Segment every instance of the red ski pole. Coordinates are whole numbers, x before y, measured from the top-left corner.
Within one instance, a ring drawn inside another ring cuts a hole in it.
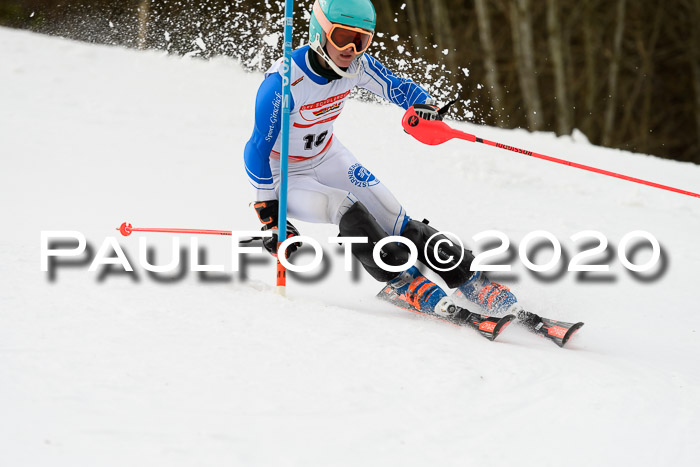
[[[454,138],[483,144],[537,158],[604,175],[665,190],[674,192],[693,197],[700,198],[700,194],[652,182],[605,170],[552,157],[511,146],[483,139],[476,136],[452,128],[443,121],[436,120],[432,121],[419,118],[412,106],[404,115],[402,124],[406,132],[422,143],[429,145],[439,145]]]
[[[165,228],[135,228],[129,223],[123,222],[119,228],[117,228],[123,236],[129,236],[133,232],[150,232],[165,233],[188,234],[217,235],[228,236],[232,236],[232,231],[215,230],[195,229]],[[253,241],[253,237],[244,237],[240,239],[240,243],[248,243]]]
[[[162,228],[135,228],[130,224],[123,222],[119,228],[117,228],[123,236],[129,236],[133,232],[152,232],[167,233],[190,234],[220,235],[232,236],[232,231],[211,230],[193,229]]]

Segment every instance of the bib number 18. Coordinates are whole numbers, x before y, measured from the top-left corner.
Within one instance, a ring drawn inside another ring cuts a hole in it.
[[[311,150],[315,147],[318,147],[323,144],[328,134],[328,131],[324,131],[318,135],[312,134],[307,135],[303,138],[305,142],[305,150]]]

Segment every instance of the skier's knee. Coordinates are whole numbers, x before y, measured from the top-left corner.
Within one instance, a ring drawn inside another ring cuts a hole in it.
[[[474,257],[471,251],[464,249],[450,240],[428,224],[427,221],[421,222],[410,220],[401,234],[416,245],[418,252],[418,259],[429,268],[438,274],[450,288],[455,288],[467,281],[472,274],[470,268]],[[435,250],[437,244],[437,253]]]
[[[339,223],[340,237],[368,237],[368,243],[357,243],[352,245],[352,253],[360,262],[370,275],[379,281],[386,282],[397,277],[398,273],[385,270],[374,261],[373,254],[374,245],[383,238],[387,237],[387,233],[381,228],[374,217],[361,202],[357,202],[344,214]],[[380,255],[385,264],[392,266],[405,264],[409,261],[410,252],[404,244],[389,242],[381,248]]]
[[[331,220],[334,224],[339,225],[342,218],[358,200],[352,193],[347,193],[341,196],[339,193],[334,193],[333,197],[338,198],[335,203],[329,203],[330,212],[329,213]]]

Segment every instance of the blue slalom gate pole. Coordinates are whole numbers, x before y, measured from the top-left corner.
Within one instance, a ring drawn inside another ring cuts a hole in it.
[[[282,99],[281,146],[280,162],[281,168],[280,175],[281,179],[279,197],[278,248],[287,236],[287,197],[288,175],[289,136],[291,89],[291,63],[293,28],[293,0],[285,0],[284,58],[282,67],[283,77]],[[277,293],[286,297],[286,269],[281,263],[278,256],[277,263]]]

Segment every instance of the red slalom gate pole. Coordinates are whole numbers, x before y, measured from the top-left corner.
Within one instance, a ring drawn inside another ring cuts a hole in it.
[[[549,156],[483,139],[471,134],[454,129],[442,121],[432,121],[419,118],[412,106],[404,115],[402,124],[406,132],[422,143],[429,145],[439,145],[454,138],[483,144],[537,158],[604,175],[669,191],[693,197],[700,198],[700,194],[617,173]]]
[[[286,268],[282,264],[277,255],[276,277],[276,281],[277,293],[282,296],[286,296]],[[280,241],[278,244],[278,252],[282,243]]]

